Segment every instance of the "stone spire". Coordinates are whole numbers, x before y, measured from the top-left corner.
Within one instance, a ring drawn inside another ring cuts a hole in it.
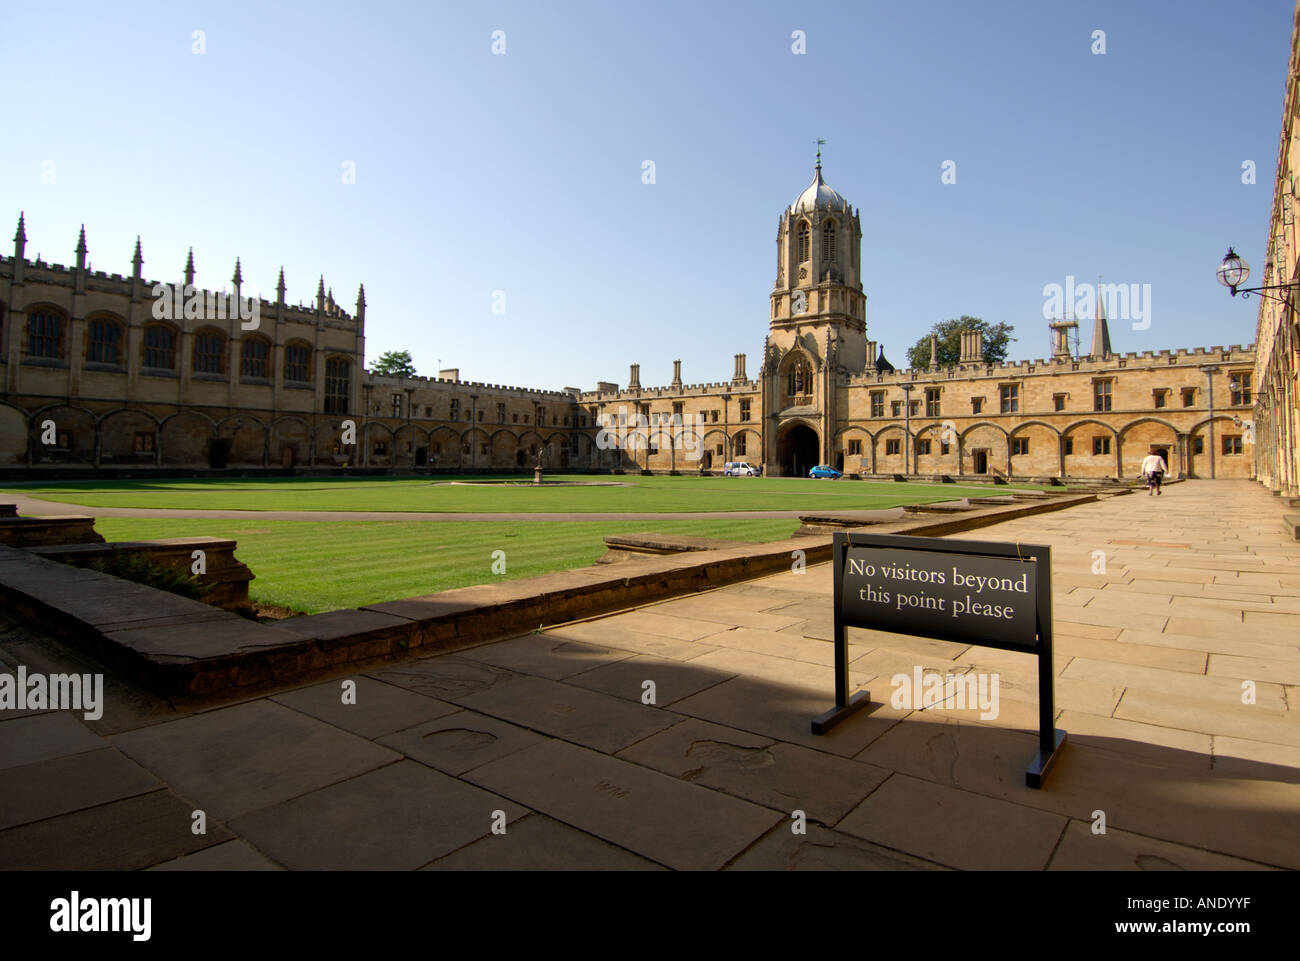
[[[360,283],[356,301],[356,316],[359,323],[364,321],[366,303],[364,293],[364,285]]]
[[[326,296],[324,280],[322,274],[318,285],[317,298],[317,311],[323,313],[325,306],[325,298]]]
[[[232,280],[233,284],[237,292],[242,283],[242,276],[240,259],[238,256]]]
[[[20,217],[14,239],[15,243],[16,256],[21,258],[27,239],[25,228],[24,214],[20,211]]]
[[[1090,355],[1096,359],[1106,359],[1112,352],[1111,344],[1099,277],[1094,325]]]
[[[195,271],[192,251],[192,247],[189,247],[185,269],[185,283],[187,287],[193,285]]]
[[[140,235],[138,235],[132,259],[133,273],[133,278],[137,279],[141,278],[141,274],[143,261]]]
[[[284,305],[284,296],[286,288],[283,267],[281,266],[276,287],[277,297],[277,305]]]
[[[85,270],[86,256],[88,251],[85,234],[84,224],[82,224],[80,230],[79,239],[75,250],[77,257],[77,270]]]

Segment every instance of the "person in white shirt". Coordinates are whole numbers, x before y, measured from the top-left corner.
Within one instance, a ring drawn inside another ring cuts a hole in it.
[[[1143,473],[1146,477],[1149,495],[1161,493],[1161,482],[1164,475],[1167,471],[1167,464],[1158,452],[1152,452],[1144,458],[1141,468]]]

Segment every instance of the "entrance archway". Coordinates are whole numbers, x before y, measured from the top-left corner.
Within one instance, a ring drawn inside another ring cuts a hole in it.
[[[802,424],[796,424],[787,428],[781,436],[778,449],[778,456],[784,476],[806,476],[810,468],[818,465],[820,445],[817,433],[811,428]]]

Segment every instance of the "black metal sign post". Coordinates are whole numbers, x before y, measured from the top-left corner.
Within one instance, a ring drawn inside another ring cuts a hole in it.
[[[913,536],[837,532],[833,537],[835,707],[811,722],[813,734],[823,734],[870,703],[870,692],[862,691],[850,697],[847,628],[853,626],[1035,654],[1038,659],[1040,750],[1026,770],[1026,785],[1039,789],[1066,739],[1066,732],[1055,728],[1050,547],[963,540],[955,541]],[[997,587],[998,603],[985,600],[984,589]]]

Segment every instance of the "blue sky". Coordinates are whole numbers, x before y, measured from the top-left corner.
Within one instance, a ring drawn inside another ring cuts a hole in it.
[[[767,325],[778,215],[811,180],[816,138],[823,137],[824,178],[861,211],[868,331],[896,364],[933,322],[965,314],[1016,326],[1012,358],[1048,353],[1043,286],[1067,281],[1150,284],[1150,327],[1111,322],[1117,351],[1253,342],[1257,302],[1229,298],[1213,274],[1229,243],[1262,273],[1294,6],[1287,0],[1156,2],[537,3],[377,3],[29,4],[5,10],[0,59],[19,94],[7,99],[6,148],[0,155],[0,219],[26,210],[30,256],[68,264],[84,221],[93,269],[127,273],[137,233],[150,279],[176,280],[193,245],[199,285],[221,288],[241,256],[245,286],[271,297],[282,264],[291,302],[312,301],[320,274],[349,311],[362,281],[367,295],[367,356],[409,347],[422,374],[458,366],[464,379],[549,388],[627,381],[629,362],[641,363],[643,385],[667,384],[680,357],[686,382],[729,380],[737,351],[756,372]],[[1242,184],[1242,162],[1256,163],[1255,185]],[[505,31],[505,55],[491,53],[494,30]],[[643,160],[655,161],[655,184],[642,184]],[[1105,30],[1105,54],[1093,54],[1093,30]],[[792,53],[794,30],[805,32],[806,54]],[[940,182],[946,160],[956,163],[956,183]],[[193,53],[193,30],[204,30],[205,54]],[[504,291],[505,314],[493,313],[494,291]],[[355,163],[355,183],[343,183],[343,163]]]

